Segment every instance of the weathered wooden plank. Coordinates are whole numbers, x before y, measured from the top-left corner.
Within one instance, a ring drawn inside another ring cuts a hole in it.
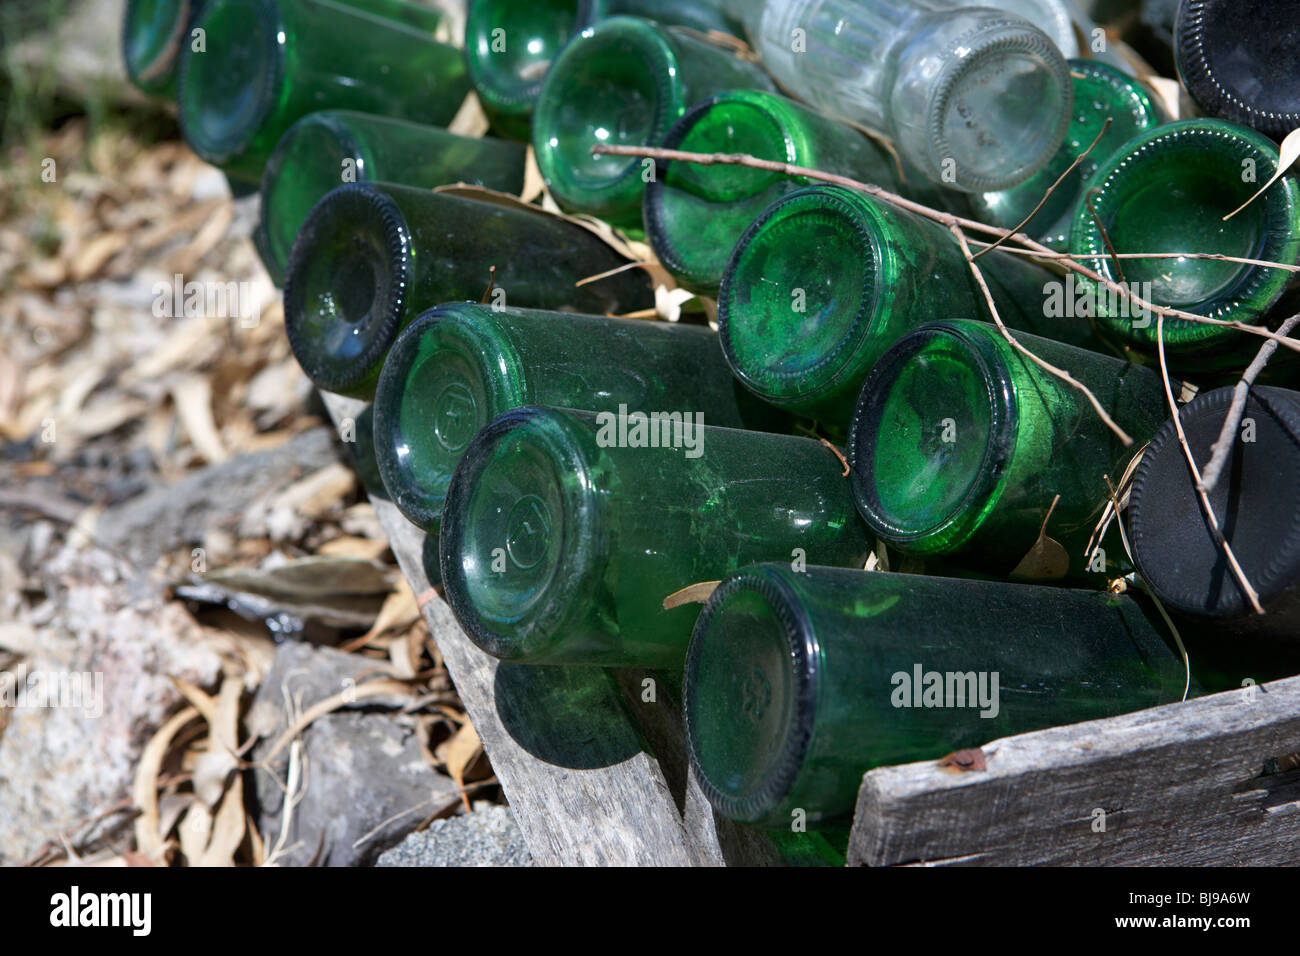
[[[655,702],[641,701],[642,674],[620,674],[596,668],[532,667],[499,662],[482,652],[466,637],[441,597],[430,595],[423,605],[426,621],[506,793],[534,858],[542,864],[619,865],[709,865],[778,862],[780,858],[764,835],[717,819],[688,773],[679,707],[672,695],[657,693]],[[373,502],[400,566],[418,596],[428,594],[430,587],[424,560],[433,560],[435,548],[391,503],[377,499]],[[333,395],[322,394],[335,422],[359,415],[365,404]]]
[[[929,762],[879,768],[864,775],[849,852],[849,864],[1260,865],[1294,865],[1300,861],[1300,764],[1286,759],[1300,751],[1300,677],[1120,716],[1001,739],[986,745],[987,771],[958,773]]]

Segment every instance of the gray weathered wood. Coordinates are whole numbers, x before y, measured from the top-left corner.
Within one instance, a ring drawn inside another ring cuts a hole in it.
[[[864,775],[849,852],[849,864],[1294,865],[1300,858],[1300,770],[1264,773],[1267,763],[1300,752],[1300,677],[1121,716],[1001,739],[986,745],[987,770],[958,773],[929,762],[879,768]],[[1104,811],[1104,833],[1095,823]]]
[[[596,668],[532,667],[500,662],[483,653],[467,638],[440,597],[431,595],[423,604],[424,615],[451,676],[510,802],[534,858],[541,864],[626,865],[709,865],[778,862],[780,858],[764,835],[717,818],[687,771],[680,713],[673,695],[657,693],[655,703],[641,702],[642,674],[620,674]],[[431,589],[425,567],[426,535],[409,523],[391,503],[376,498],[373,502],[397,560],[417,596]],[[364,404],[325,393],[323,398],[335,422],[360,415]]]

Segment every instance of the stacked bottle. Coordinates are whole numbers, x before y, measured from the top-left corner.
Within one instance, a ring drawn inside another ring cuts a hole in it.
[[[543,0],[469,0],[464,44],[469,74],[480,99],[499,133],[527,140],[531,115],[549,65],[570,38],[603,19],[616,15],[629,15],[687,27],[700,32],[740,33],[742,28],[722,10],[717,0]]]

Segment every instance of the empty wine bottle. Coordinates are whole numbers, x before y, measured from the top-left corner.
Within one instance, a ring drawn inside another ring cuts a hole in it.
[[[122,25],[122,51],[127,74],[131,82],[142,91],[155,96],[172,96],[175,90],[176,66],[182,47],[190,41],[190,26],[202,9],[204,0],[127,0]]]
[[[1278,171],[1278,147],[1258,132],[1220,120],[1196,119],[1171,123],[1141,133],[1098,170],[1074,220],[1070,249],[1095,271],[1158,306],[1171,307],[1216,319],[1257,324],[1296,280],[1286,271],[1236,262],[1193,258],[1122,259],[1122,275],[1111,252],[1213,254],[1288,264],[1300,262],[1300,183],[1289,174],[1232,217],[1225,218],[1248,200]],[[1253,339],[1229,328],[1176,319],[1162,323],[1170,370],[1183,374],[1244,366],[1257,347]],[[1126,344],[1152,355],[1156,351],[1156,322],[1149,310],[1135,308],[1131,300],[1082,277],[1078,284],[1094,311],[1100,329]]]
[[[376,457],[391,498],[410,521],[428,531],[438,531],[446,488],[456,465],[473,436],[495,418],[513,408],[532,404],[616,411],[621,404],[632,409],[690,409],[707,414],[710,425],[790,430],[775,409],[762,405],[737,385],[723,358],[716,333],[705,327],[462,303],[439,307],[421,315],[400,335],[384,363],[376,393]]]
[[[1102,572],[1116,556],[1083,553],[1109,494],[1105,476],[1115,482],[1142,443],[1154,434],[1165,417],[1164,391],[1158,375],[1150,369],[1027,334],[1015,335],[1020,344],[1090,388],[1101,404],[1138,445],[1127,449],[1096,413],[1081,392],[1015,351],[994,326],[972,322],[944,322],[925,326],[900,339],[878,362],[863,386],[850,430],[849,453],[853,491],[861,514],[878,537],[908,554],[945,556],[951,562],[994,577],[1012,572],[1035,544],[1056,495],[1061,496],[1046,525],[1046,534],[1064,547],[1062,575],[1077,578],[1088,572]]]
[[[265,264],[276,283],[281,284],[294,239],[311,209],[327,193],[346,182],[382,181],[427,188],[463,182],[515,194],[523,187],[526,149],[518,144],[495,139],[461,137],[440,128],[351,111],[331,110],[312,113],[295,123],[280,140],[267,163],[262,179],[260,229],[265,235]]]
[[[970,203],[981,220],[1006,228],[1015,228],[1033,211],[1059,177],[1083,154],[1088,153],[1050,196],[1023,231],[1057,251],[1068,251],[1071,230],[1085,187],[1097,170],[1139,133],[1167,121],[1163,111],[1144,87],[1135,79],[1106,64],[1088,59],[1069,60],[1073,89],[1073,106],[1071,123],[1064,142],[1047,166],[1024,184],[1008,190],[975,194]],[[1109,119],[1111,124],[1092,152],[1087,152]]]
[[[890,136],[902,156],[936,182],[967,191],[992,191],[1018,185],[1043,168],[1062,142],[1069,120],[1071,92],[1065,59],[1047,34],[1019,17],[986,7],[967,7],[945,0],[741,0],[733,9],[744,18],[751,38],[768,70],[786,88],[816,108]]]
[[[579,280],[625,265],[624,259],[594,234],[581,227],[527,208],[494,204],[392,184],[363,183],[340,186],[319,202],[305,221],[290,256],[284,295],[286,329],[293,351],[309,379],[325,390],[371,399],[383,359],[400,331],[418,314],[436,303],[483,299],[490,288],[491,302],[581,312],[631,312],[654,305],[649,279],[641,270],[627,270],[578,288]]]
[[[1279,140],[1300,126],[1300,76],[1295,68],[1300,61],[1300,10],[1292,0],[1278,4],[1277,0],[1185,0],[1179,5],[1175,25],[1175,56],[1178,73],[1189,94],[1205,113],[1252,127]]]
[[[813,417],[835,431],[845,428],[864,378],[884,351],[905,333],[939,318],[988,319],[987,305],[956,240],[943,226],[863,194],[835,186],[817,186],[793,192],[771,204],[740,238],[728,263],[718,298],[718,323],[726,358],[739,379],[765,401]],[[1093,342],[1087,318],[1046,317],[1045,300],[1055,276],[1020,259],[996,250],[978,260],[1006,324],[1081,345]]]
[[[715,30],[739,35],[743,28],[719,9],[715,0],[513,0],[469,0],[464,43],[470,77],[484,107],[498,132],[526,140],[531,114],[547,70],[560,49],[575,34],[609,16],[624,14],[645,17],[662,23],[680,25],[705,32]]]
[[[622,15],[604,20],[578,34],[562,51],[547,74],[537,102],[532,135],[539,167],[555,199],[566,208],[595,215],[621,226],[640,228],[642,190],[653,169],[653,161],[625,156],[591,155],[596,143],[638,146],[658,146],[686,108],[716,93],[731,89],[773,90],[772,82],[758,66],[681,30]]]
[[[712,595],[696,623],[685,668],[685,716],[691,765],[708,800],[725,817],[768,827],[789,828],[797,812],[810,824],[851,814],[864,773],[872,767],[933,758],[1013,734],[1110,716],[1181,700],[1186,679],[1184,664],[1151,617],[1130,597],[1082,590],[815,567],[800,573],[780,564],[763,564],[733,573]]]
[[[1251,388],[1226,464],[1208,498],[1224,535],[1266,613],[1255,614],[1205,516],[1172,419],[1161,428],[1144,453],[1134,477],[1127,515],[1135,561],[1145,582],[1186,629],[1213,629],[1216,642],[1236,657],[1266,648],[1260,641],[1278,639],[1300,653],[1300,463],[1300,393],[1258,385]],[[1192,455],[1204,470],[1232,403],[1234,389],[1224,388],[1201,394],[1179,412]]]
[[[399,20],[397,11],[411,5],[395,0],[383,0],[382,6],[393,8],[389,19],[327,0],[208,0],[195,28],[205,31],[203,48],[185,48],[180,65],[178,104],[181,128],[187,142],[204,159],[223,168],[230,177],[258,183],[266,160],[283,133],[301,116],[320,109],[351,109],[438,125],[446,124],[456,113],[470,88],[460,51]],[[377,10],[381,0],[366,0]]]
[[[663,599],[689,585],[718,578],[753,560],[810,561],[861,567],[870,548],[833,451],[812,439],[708,426],[699,410],[641,410],[597,413],[530,406],[506,413],[483,430],[467,448],[448,488],[442,522],[440,557],[446,597],[466,633],[480,648],[499,658],[528,662],[650,667],[680,667],[698,608],[686,605],[665,609]]]
[[[701,294],[716,295],[731,251],[750,223],[775,199],[809,183],[773,172],[736,166],[661,162],[654,178],[645,186],[644,221],[647,235],[660,261],[683,286]],[[664,148],[703,153],[746,153],[760,158],[845,175],[897,191],[899,186],[895,163],[883,148],[859,132],[779,95],[758,91],[723,92],[694,106],[673,126],[663,144]]]

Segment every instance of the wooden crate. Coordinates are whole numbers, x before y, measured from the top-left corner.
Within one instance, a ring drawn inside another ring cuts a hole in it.
[[[985,745],[986,770],[959,772],[930,761],[874,769],[864,776],[849,844],[848,863],[878,865],[1025,864],[1290,864],[1300,858],[1300,712],[1300,677],[1131,714],[1006,738]],[[669,682],[650,672],[505,664],[483,653],[463,633],[447,605],[431,591],[426,566],[436,566],[436,539],[428,539],[388,501],[373,501],[403,573],[422,602],[425,618],[537,863],[545,865],[755,865],[787,862],[768,834],[715,815],[688,768],[680,702]],[[365,404],[333,395],[323,395],[336,424],[360,414]],[[653,681],[654,701],[645,701],[646,680]]]

